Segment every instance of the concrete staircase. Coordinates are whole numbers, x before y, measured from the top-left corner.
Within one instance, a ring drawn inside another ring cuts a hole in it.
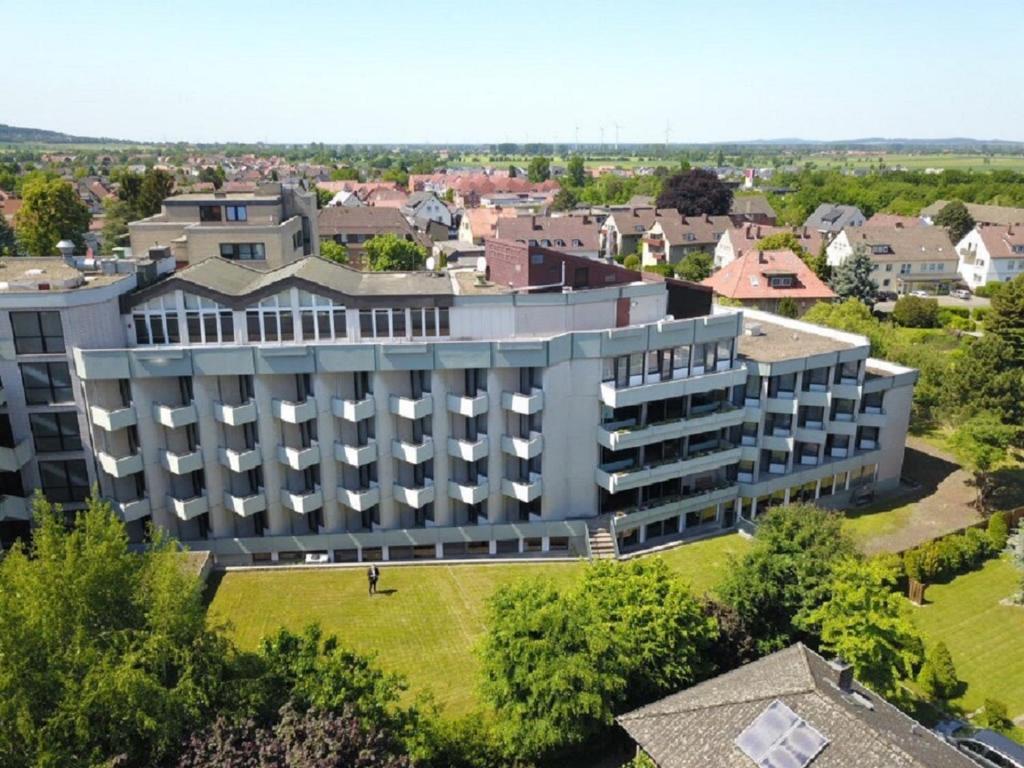
[[[590,550],[592,559],[616,559],[618,555],[616,542],[610,531],[610,515],[602,515],[588,523]]]

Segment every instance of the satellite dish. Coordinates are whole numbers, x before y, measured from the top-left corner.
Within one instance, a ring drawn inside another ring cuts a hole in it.
[[[426,259],[426,267],[428,271],[434,271],[436,263],[435,257],[431,256]]]
[[[479,256],[476,261],[476,271],[481,273],[485,273],[487,269],[487,261],[485,256]]]

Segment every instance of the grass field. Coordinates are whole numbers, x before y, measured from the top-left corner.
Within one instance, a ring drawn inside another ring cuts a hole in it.
[[[880,158],[887,167],[901,166],[913,170],[922,170],[928,168],[936,168],[981,171],[1003,170],[1024,171],[1024,155],[996,155],[989,158],[980,154],[963,154],[945,153],[923,154],[901,154],[871,153],[871,154],[852,156],[830,155],[807,155],[802,160],[813,162],[820,167],[844,167],[863,168],[877,165]]]
[[[949,583],[930,586],[926,593],[927,605],[913,608],[913,616],[928,645],[944,640],[950,651],[959,676],[967,685],[963,697],[953,703],[969,713],[979,708],[988,696],[1006,702],[1011,717],[1024,716],[1024,608],[1002,605],[1000,601],[1012,595],[1019,587],[1019,573],[1007,559],[991,560],[980,570],[958,577]]]
[[[230,622],[232,635],[242,647],[252,648],[281,625],[297,630],[316,620],[329,633],[337,633],[344,643],[362,652],[375,652],[382,667],[405,675],[413,693],[430,690],[450,714],[461,715],[471,711],[476,703],[475,692],[479,668],[473,649],[484,632],[485,601],[500,585],[530,577],[541,577],[565,588],[575,582],[584,567],[583,563],[539,563],[485,565],[420,565],[382,568],[381,595],[371,598],[366,595],[366,578],[362,569],[228,572],[217,585],[208,611],[212,622]],[[664,557],[668,565],[700,593],[713,587],[728,567],[728,554],[739,554],[750,544],[737,533],[686,545],[652,557]]]
[[[913,504],[906,504],[890,509],[878,508],[871,506],[860,509],[854,509],[846,511],[843,522],[843,529],[859,544],[863,544],[874,538],[885,536],[903,529],[910,523],[913,512]]]

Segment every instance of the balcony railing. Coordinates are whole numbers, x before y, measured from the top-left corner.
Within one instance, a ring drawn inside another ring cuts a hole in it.
[[[422,486],[407,486],[396,483],[393,486],[393,495],[396,500],[409,506],[418,509],[433,501],[435,497],[435,492],[433,480],[426,478]]]
[[[258,445],[250,449],[225,449],[223,448],[219,450],[219,459],[222,465],[234,472],[240,473],[249,471],[256,468],[262,464],[262,454]]]
[[[228,492],[224,492],[224,505],[227,510],[242,517],[249,517],[253,515],[266,510],[267,506],[267,502],[263,487],[261,487],[255,493],[247,495],[235,495]]]
[[[544,405],[544,394],[542,389],[536,387],[531,389],[531,393],[509,392],[504,392],[502,396],[502,404],[505,409],[521,415],[531,415],[536,413],[543,409]]]
[[[502,436],[501,444],[503,452],[522,459],[531,459],[541,454],[543,450],[543,435],[539,432],[531,431],[528,437],[517,437],[506,435]]]
[[[93,424],[106,431],[110,432],[136,425],[138,420],[134,406],[130,405],[114,409],[106,409],[96,406],[90,407],[90,414]]]
[[[239,426],[256,421],[257,417],[257,408],[254,400],[250,400],[244,403],[236,405],[232,405],[219,402],[214,402],[214,418],[219,422],[229,426]]]
[[[332,410],[335,416],[349,422],[358,422],[369,418],[373,416],[375,412],[375,404],[372,396],[367,396],[359,400],[345,399],[336,397],[332,399]]]
[[[528,480],[514,480],[506,478],[502,480],[501,488],[504,495],[518,500],[524,502],[530,502],[541,496],[542,492],[542,476],[538,473],[530,472]]]
[[[180,406],[175,406],[163,404],[153,404],[153,418],[158,423],[168,428],[177,428],[196,423],[198,416],[195,404],[190,403]]]
[[[276,399],[271,402],[274,416],[284,422],[294,424],[301,424],[316,418],[316,403],[314,397],[310,396],[301,401],[291,401]]]
[[[434,457],[434,446],[432,438],[428,436],[424,436],[421,443],[414,443],[396,440],[392,441],[392,453],[393,457],[411,464],[421,464]]]
[[[304,470],[320,462],[321,458],[320,448],[316,441],[312,441],[311,446],[300,447],[278,446],[278,456],[279,462],[295,470],[300,471]]]
[[[204,493],[191,497],[183,498],[172,495],[168,495],[168,502],[176,516],[180,519],[186,521],[191,520],[209,511],[208,497]]]
[[[358,467],[363,466],[377,460],[378,456],[378,452],[376,440],[372,438],[368,438],[366,445],[354,445],[337,442],[335,444],[335,457],[337,461],[350,466]]]
[[[478,476],[476,483],[459,483],[449,480],[448,489],[449,498],[455,499],[467,504],[476,504],[485,500],[489,494],[489,486],[486,476]]]
[[[449,394],[447,401],[448,410],[453,413],[472,418],[487,412],[488,408],[488,397],[486,392],[479,392],[474,396],[462,396]]]
[[[0,470],[8,472],[16,472],[26,465],[32,457],[34,452],[32,440],[28,437],[10,447],[6,446],[0,446]]]
[[[453,438],[449,438],[448,443],[448,451],[449,455],[463,460],[473,462],[488,456],[489,446],[487,436],[483,436],[474,441]]]
[[[281,489],[281,503],[286,507],[299,514],[308,514],[322,507],[323,503],[323,498],[320,486],[316,486],[310,490],[290,491],[286,489]]]
[[[161,462],[165,469],[176,475],[185,475],[197,471],[203,467],[202,453],[197,449],[179,454],[169,450],[163,451],[161,455]]]
[[[433,410],[433,397],[428,393],[418,398],[414,398],[395,395],[391,395],[390,400],[390,409],[393,414],[411,420],[418,420],[432,414]]]
[[[143,469],[143,460],[140,453],[136,453],[123,457],[115,457],[102,451],[98,451],[97,457],[102,468],[106,473],[116,478],[123,478],[142,471]]]
[[[380,493],[378,484],[371,481],[366,489],[348,489],[341,487],[336,488],[339,502],[354,510],[361,512],[369,509],[380,502]]]

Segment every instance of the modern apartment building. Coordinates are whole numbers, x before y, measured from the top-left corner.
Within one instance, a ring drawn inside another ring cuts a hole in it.
[[[47,374],[44,410],[71,414],[80,431],[62,484],[43,478],[42,487],[78,502],[94,479],[140,538],[148,520],[166,528],[194,548],[211,549],[221,563],[300,559],[317,552],[339,561],[553,552],[588,554],[591,528],[610,527],[621,551],[719,531],[787,500],[816,499],[829,504],[898,483],[915,371],[868,359],[868,340],[754,312],[711,311],[709,291],[674,281],[644,281],[634,273],[578,272],[593,261],[513,243],[487,244],[505,271],[518,250],[523,273],[552,261],[542,274],[563,275],[541,286],[516,286],[466,270],[443,273],[365,273],[311,257],[268,272],[214,257],[145,285],[127,278],[66,291],[94,313],[86,323],[62,310],[61,342],[41,355],[63,365]],[[31,435],[20,381],[43,381],[33,346],[18,348],[34,325],[15,316],[23,308],[38,311],[57,294],[0,289],[0,332],[8,341],[0,370],[15,439],[8,449],[25,490],[34,486],[45,458],[39,444],[17,447]],[[53,320],[42,318],[32,338],[55,335]]]
[[[257,269],[274,269],[308,256],[319,254],[316,195],[301,184],[273,183],[260,184],[255,192],[220,192],[181,194],[164,199],[161,213],[129,224],[130,243],[133,255],[144,256],[152,247],[169,248],[179,266],[194,265],[206,259],[216,257],[245,263]]]

